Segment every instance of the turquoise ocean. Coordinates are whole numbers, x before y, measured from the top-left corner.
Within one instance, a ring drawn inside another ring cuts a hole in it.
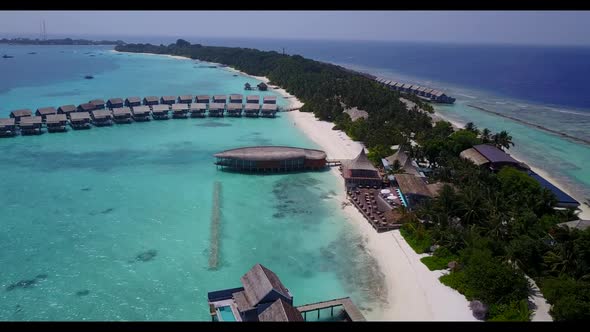
[[[129,321],[210,320],[206,292],[240,286],[240,278],[254,263],[260,263],[275,271],[294,296],[295,305],[350,295],[370,318],[384,297],[382,276],[366,251],[362,237],[341,212],[340,203],[335,197],[341,186],[337,178],[329,172],[270,175],[246,175],[216,170],[213,154],[222,150],[251,145],[284,145],[317,148],[285,115],[274,119],[196,119],[155,121],[36,136],[0,139],[0,320],[7,321],[89,321],[120,320]],[[161,56],[114,53],[109,46],[14,46],[0,45],[0,53],[16,56],[0,60],[0,117],[7,117],[11,110],[84,103],[91,99],[151,95],[214,94],[249,93],[243,90],[244,82],[259,83],[225,68],[205,68],[210,64]],[[218,238],[211,237],[211,215],[216,207],[221,213]],[[218,263],[216,269],[209,266],[211,242],[218,244]],[[213,206],[213,187],[220,183],[219,207]],[[95,79],[85,80],[84,75],[93,75]],[[288,102],[279,96],[279,105]],[[274,95],[270,92],[251,94]]]

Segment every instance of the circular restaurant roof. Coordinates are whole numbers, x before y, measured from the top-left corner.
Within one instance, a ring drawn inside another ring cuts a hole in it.
[[[258,146],[256,147],[247,147],[228,150],[216,154],[213,156],[220,158],[230,158],[244,160],[270,161],[275,160],[284,160],[302,158],[314,160],[319,160],[326,159],[327,156],[325,152],[320,150],[299,148],[295,147],[275,146]]]

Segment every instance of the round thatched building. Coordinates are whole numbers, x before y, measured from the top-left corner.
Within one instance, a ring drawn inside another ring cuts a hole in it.
[[[311,170],[318,170],[326,167],[326,152],[319,150],[280,146],[259,146],[255,147],[247,147],[228,150],[215,154],[216,160],[216,165],[233,170],[259,172],[275,172],[288,171]]]

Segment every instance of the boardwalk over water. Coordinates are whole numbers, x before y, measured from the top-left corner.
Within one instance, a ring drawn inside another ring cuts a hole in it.
[[[347,314],[351,321],[365,321],[365,318],[349,297],[344,297],[346,298],[341,298],[298,306],[297,309],[306,317],[307,312],[318,311],[318,318],[319,316],[319,311],[323,309],[332,309],[332,316],[333,314],[333,308],[336,307],[342,306]]]

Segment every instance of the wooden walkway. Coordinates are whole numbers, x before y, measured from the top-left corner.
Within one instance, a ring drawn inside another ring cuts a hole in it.
[[[330,167],[335,166],[341,166],[342,164],[342,162],[340,160],[326,159],[326,166]]]
[[[318,311],[324,309],[333,308],[339,306],[343,306],[345,311],[350,319],[353,321],[366,321],[365,317],[362,314],[349,297],[344,297],[346,298],[342,298],[325,301],[299,306],[297,308],[302,314],[307,312],[314,311]]]

